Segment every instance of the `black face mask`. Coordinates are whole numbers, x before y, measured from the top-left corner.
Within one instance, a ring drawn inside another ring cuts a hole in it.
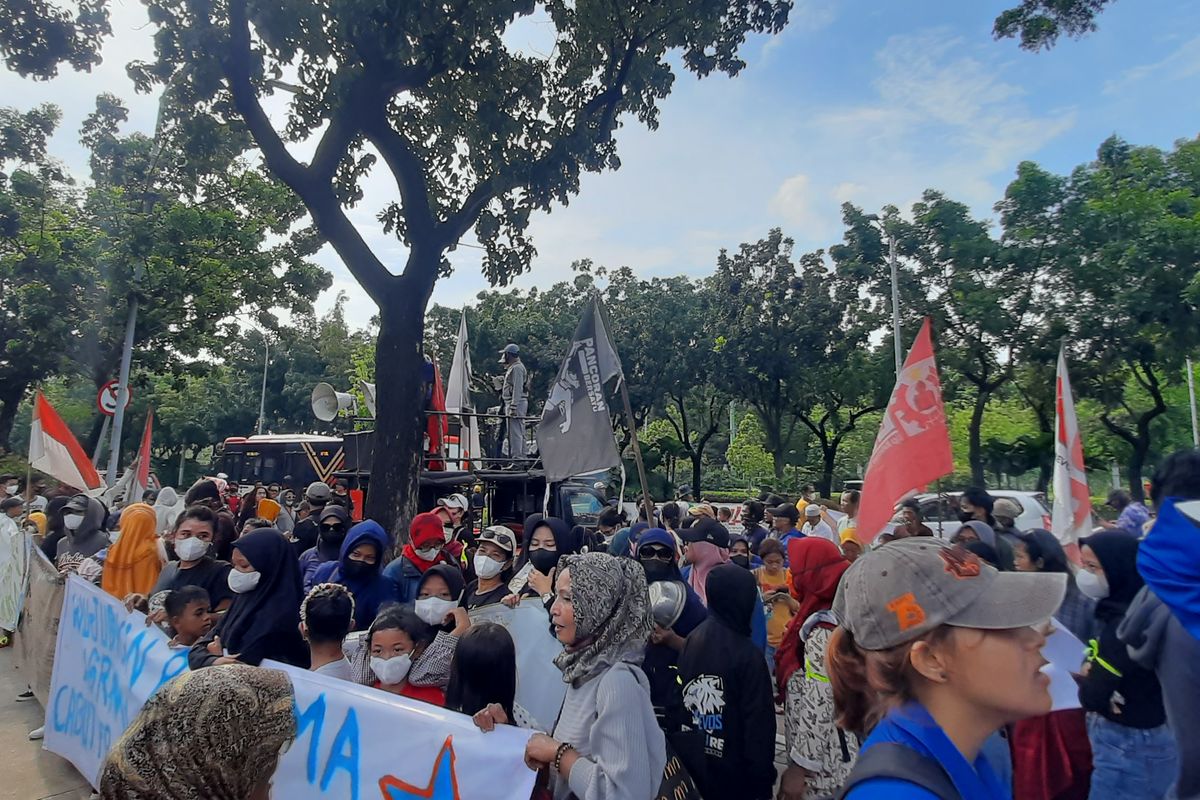
[[[538,572],[548,575],[551,570],[557,565],[560,555],[557,550],[538,549],[529,551],[529,561]]]
[[[748,555],[734,555],[730,557],[730,561],[740,567],[747,569],[750,567],[750,560]]]
[[[674,572],[671,563],[659,560],[646,560],[641,562],[645,572],[648,583],[665,580],[672,580],[674,577]]]
[[[968,512],[960,510],[958,516],[960,522],[965,523],[971,521],[975,519],[974,512]]]
[[[328,545],[336,547],[340,547],[346,536],[346,530],[343,525],[338,524],[333,526],[321,526],[319,533],[320,538],[322,542]]]
[[[349,559],[342,564],[341,572],[346,579],[355,580],[367,577],[373,573],[376,569],[378,565],[356,560]]]

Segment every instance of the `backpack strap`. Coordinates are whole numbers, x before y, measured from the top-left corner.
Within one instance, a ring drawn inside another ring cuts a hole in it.
[[[860,755],[857,762],[842,788],[836,795],[836,800],[843,800],[858,785],[877,778],[887,778],[904,781],[933,793],[941,800],[963,800],[959,792],[942,766],[935,760],[903,744],[886,742],[873,746]]]

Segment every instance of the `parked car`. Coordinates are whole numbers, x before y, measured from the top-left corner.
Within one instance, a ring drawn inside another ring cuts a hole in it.
[[[940,494],[922,494],[917,496],[924,523],[933,530],[936,537],[951,539],[962,525],[959,516],[960,492],[944,492]],[[1045,495],[1041,492],[998,490],[987,490],[994,499],[1005,498],[1015,502],[1022,510],[1015,522],[1016,528],[1023,531],[1037,528],[1050,529],[1051,515]]]

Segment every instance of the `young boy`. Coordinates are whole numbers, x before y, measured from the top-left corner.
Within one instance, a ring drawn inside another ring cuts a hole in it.
[[[208,632],[213,626],[209,595],[205,589],[199,586],[189,585],[169,592],[164,601],[164,608],[169,626],[174,633],[170,645],[174,647],[189,647]]]
[[[353,627],[354,602],[351,594],[343,585],[331,583],[322,583],[315,585],[302,602],[300,610],[300,632],[308,643],[310,651],[310,670],[344,680],[352,680],[351,665],[342,652],[342,642]]]

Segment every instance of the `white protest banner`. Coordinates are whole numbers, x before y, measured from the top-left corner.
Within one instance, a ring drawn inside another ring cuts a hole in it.
[[[391,800],[492,800],[496,798],[529,798],[536,775],[524,763],[524,747],[532,732],[503,724],[485,735],[467,716],[368,687],[273,662],[264,662],[262,666],[285,671],[292,680],[296,702],[297,737],[280,761],[272,783],[272,797],[281,799],[332,798],[339,800]]]
[[[494,622],[507,628],[514,641],[518,676],[514,712],[517,721],[521,726],[549,733],[556,721],[564,700],[567,686],[553,660],[562,650],[562,645],[549,630],[550,622],[545,608],[539,598],[526,598],[514,609],[501,604],[482,606],[469,613],[472,622]]]
[[[105,756],[149,698],[161,686],[188,669],[187,649],[172,649],[165,634],[153,626],[146,626],[144,614],[126,611],[122,603],[77,575],[69,576],[58,632],[49,700],[46,710],[44,747],[68,760],[96,787]]]
[[[1052,700],[1052,711],[1081,708],[1078,696],[1078,685],[1072,675],[1079,672],[1087,652],[1087,647],[1055,618],[1053,624],[1054,629],[1048,637],[1042,649],[1042,655],[1049,663],[1042,667],[1041,671],[1049,676],[1051,681],[1049,689]]]

